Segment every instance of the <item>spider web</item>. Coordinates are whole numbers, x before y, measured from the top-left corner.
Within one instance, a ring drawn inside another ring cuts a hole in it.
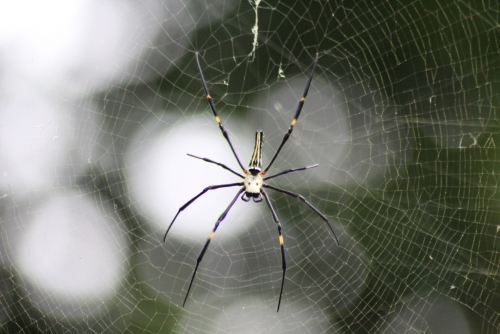
[[[52,2],[3,2],[0,6],[0,163],[2,168],[0,226],[0,320],[2,333],[405,333],[498,333],[500,326],[500,265],[498,169],[500,67],[499,60],[500,9],[496,1],[210,1],[98,1]],[[218,229],[200,266],[185,306],[181,308],[199,254],[215,222],[237,192],[237,187],[210,191],[180,214],[164,244],[161,238],[180,207],[207,186],[240,181],[223,169],[188,156],[186,152],[239,168],[217,126],[203,93],[195,59],[197,50],[210,93],[243,164],[250,159],[256,129],[264,131],[263,165],[269,162],[287,130],[311,70],[316,52],[320,56],[301,118],[269,173],[316,164],[320,167],[275,178],[268,183],[302,195],[328,217],[341,241],[338,247],[326,224],[297,199],[267,190],[282,222],[288,266],[280,312],[276,313],[282,274],[278,233],[267,205],[237,201]]]

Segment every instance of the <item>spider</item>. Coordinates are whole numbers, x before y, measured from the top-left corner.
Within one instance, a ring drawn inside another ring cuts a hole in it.
[[[196,52],[196,60],[203,88],[206,98],[218,124],[222,134],[231,148],[233,154],[243,173],[241,174],[223,164],[207,158],[203,158],[189,154],[189,156],[217,165],[240,177],[244,181],[242,182],[208,186],[178,209],[177,213],[170,224],[163,238],[164,243],[168,233],[180,213],[209,190],[231,187],[241,187],[227,208],[222,212],[199,255],[197,261],[183,304],[184,307],[188,297],[198,268],[217,229],[228,213],[240,195],[243,201],[248,202],[252,198],[254,202],[261,202],[265,200],[270,210],[278,230],[282,261],[282,276],[280,292],[278,303],[277,312],[279,311],[283,292],[286,269],[285,249],[281,222],[264,188],[274,190],[298,199],[302,202],[327,223],[338,245],[339,243],[338,239],[331,225],[326,217],[322,214],[301,195],[282,189],[273,186],[266,183],[270,179],[293,172],[305,170],[317,167],[318,164],[299,168],[295,168],[283,171],[268,177],[265,176],[277,157],[283,146],[290,136],[297,121],[305,101],[313,76],[318,59],[317,53],[313,65],[312,72],[308,79],[302,98],[300,99],[292,122],[281,143],[268,166],[262,171],[262,153],[263,139],[264,135],[262,131],[257,131],[255,138],[255,145],[248,169],[244,168],[233,146],[228,133],[222,124],[212,98],[209,93],[203,74],[199,60],[198,52]]]

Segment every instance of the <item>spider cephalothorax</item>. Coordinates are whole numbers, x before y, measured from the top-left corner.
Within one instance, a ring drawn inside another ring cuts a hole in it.
[[[282,280],[277,310],[279,311],[283,291],[286,268],[286,264],[284,242],[282,234],[282,226],[277,214],[274,209],[267,193],[264,188],[271,189],[296,198],[301,201],[317,214],[320,218],[326,222],[338,245],[338,240],[334,231],[327,218],[322,214],[301,195],[269,185],[264,181],[289,173],[313,168],[318,166],[317,164],[310,166],[286,170],[268,177],[264,176],[274,162],[283,146],[290,136],[297,121],[305,101],[312,79],[318,59],[317,53],[313,66],[312,72],[308,80],[302,97],[299,101],[293,120],[280,145],[276,151],[268,166],[262,172],[262,155],[263,139],[264,135],[262,131],[257,131],[256,133],[254,150],[249,165],[248,170],[244,168],[232,144],[228,134],[221,122],[205,81],[198,58],[198,53],[196,53],[196,60],[206,98],[222,133],[229,145],[244,175],[237,172],[223,164],[207,158],[202,158],[189,154],[191,156],[219,166],[242,178],[243,182],[232,183],[219,185],[208,186],[197,195],[181,206],[169,226],[164,236],[163,241],[165,242],[168,233],[173,224],[180,213],[197,199],[209,190],[237,186],[241,187],[229,205],[223,212],[218,219],[204,246],[197,259],[197,261],[183,304],[184,307],[191,288],[199,265],[207,249],[209,244],[219,225],[223,220],[240,195],[242,200],[248,202],[252,197],[254,202],[261,202],[264,198],[268,206],[278,229],[280,246],[282,258]]]
[[[259,172],[255,174],[250,173],[245,176],[245,178],[243,182],[245,189],[244,193],[241,198],[243,200],[248,202],[250,198],[253,198],[254,202],[261,202],[262,200],[261,188],[263,187],[263,179]]]

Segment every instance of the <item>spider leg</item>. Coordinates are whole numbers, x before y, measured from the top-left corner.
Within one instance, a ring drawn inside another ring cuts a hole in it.
[[[274,175],[264,178],[264,180],[268,180],[282,175],[297,171],[300,171],[312,168],[315,168],[319,166],[320,165],[316,164],[315,165],[298,168],[291,169],[289,170],[283,171]]]
[[[322,214],[304,198],[302,195],[293,193],[289,191],[285,190],[265,184],[263,187],[269,188],[274,190],[288,195],[294,197],[298,199],[304,203],[313,211],[325,221],[332,232],[338,245],[339,245],[339,242],[335,232],[333,228],[326,217]]]
[[[256,203],[259,203],[263,201],[262,195],[258,196],[260,197],[253,197],[253,201]]]
[[[246,193],[244,192],[241,197],[241,201],[242,200],[246,202],[249,202],[250,200],[250,199],[247,195],[246,197]]]
[[[179,208],[177,213],[170,224],[164,236],[163,241],[164,243],[165,241],[168,233],[173,224],[180,213],[197,199],[205,193],[210,190],[218,189],[221,188],[238,186],[242,186],[243,184],[241,181],[240,183],[236,183],[217,185],[209,186],[204,189],[197,195],[184,204],[183,206]]]
[[[244,191],[244,188],[241,188],[231,202],[224,212],[221,214],[217,221],[204,246],[197,259],[197,261],[186,295],[183,304],[183,308],[185,304],[192,286],[198,267],[203,258],[211,240],[215,233],[219,225],[224,219],[229,211],[236,201],[241,193]]]
[[[261,188],[261,192],[266,201],[267,204],[273,216],[273,218],[276,224],[278,229],[280,246],[281,250],[282,260],[282,270],[283,270],[281,286],[277,311],[278,312],[280,307],[284,284],[286,269],[286,264],[285,253],[284,242],[282,234],[282,226],[277,214],[276,213],[274,209],[266,192],[262,189]]]
[[[277,157],[280,151],[290,136],[296,123],[298,119],[306,98],[308,93],[309,88],[312,80],[315,68],[317,64],[318,58],[318,54],[316,54],[311,74],[308,80],[302,97],[299,101],[294,117],[288,130],[285,134],[283,139],[275,154],[271,160],[268,166],[262,173],[263,176],[269,169]]]
[[[212,163],[217,165],[225,169],[242,178],[244,178],[244,176],[236,172],[230,168],[225,165],[221,163],[216,162],[210,159],[206,158],[199,157],[191,154],[187,154],[188,156],[202,160],[206,162]]]
[[[224,137],[228,143],[242,171],[246,172],[246,170],[243,166],[233,146],[228,133],[222,124],[215,106],[211,96],[210,96],[208,88],[202,72],[201,67],[199,60],[198,52],[196,52],[196,60],[200,75],[202,82],[203,88],[208,102],[212,110],[216,120],[222,133]]]

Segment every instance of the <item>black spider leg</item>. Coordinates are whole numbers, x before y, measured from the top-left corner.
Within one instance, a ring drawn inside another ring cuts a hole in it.
[[[256,203],[259,203],[263,201],[262,195],[258,196],[260,197],[253,197],[253,201]]]
[[[211,240],[217,229],[219,225],[224,219],[229,211],[236,201],[241,193],[244,191],[244,188],[241,188],[231,202],[224,212],[221,214],[217,221],[204,246],[197,259],[197,262],[191,279],[190,284],[183,303],[183,308],[185,304],[192,286],[198,267],[203,258]]]
[[[215,185],[209,186],[204,189],[197,195],[184,204],[183,206],[179,208],[177,213],[170,224],[164,236],[163,241],[164,243],[165,241],[168,233],[173,224],[180,213],[197,199],[205,193],[210,190],[218,189],[221,188],[239,186],[243,186],[243,185],[242,181],[238,183],[225,184],[219,185]]]
[[[267,177],[266,177],[262,180],[268,180],[282,175],[287,174],[292,172],[305,170],[318,167],[320,165],[317,164],[313,165],[299,168],[289,169],[291,170],[286,170],[271,176]]]
[[[225,169],[242,178],[244,178],[244,176],[235,171],[223,164],[212,160],[211,159],[199,157],[191,154],[187,154],[188,156],[202,160],[206,162],[212,163],[217,165]]]
[[[275,154],[271,160],[268,166],[262,173],[263,176],[269,169],[274,162],[285,143],[289,138],[298,119],[306,98],[311,84],[315,68],[317,64],[318,58],[318,54],[316,54],[311,74],[308,80],[302,97],[299,101],[294,117],[288,130],[285,134],[283,139]]]
[[[246,172],[246,170],[242,164],[234,148],[227,132],[222,124],[215,106],[211,96],[210,97],[209,91],[204,78],[199,60],[198,52],[196,52],[196,60],[200,75],[202,82],[203,88],[208,102],[212,110],[216,120],[222,133],[229,145],[242,171]]]
[[[278,229],[280,246],[281,250],[282,260],[282,271],[283,269],[282,279],[279,298],[278,304],[277,311],[278,312],[280,308],[281,300],[284,287],[285,276],[286,270],[286,262],[285,253],[284,242],[282,234],[282,226],[277,214],[276,213],[274,209],[266,192],[262,189],[261,188],[261,193],[265,199],[267,204],[270,209]]]
[[[285,190],[266,184],[264,184],[263,187],[269,188],[274,190],[288,195],[296,198],[304,203],[313,211],[325,221],[332,232],[338,245],[339,245],[339,242],[335,232],[333,228],[326,217],[322,214],[303,197],[302,195],[293,193],[289,191]]]

